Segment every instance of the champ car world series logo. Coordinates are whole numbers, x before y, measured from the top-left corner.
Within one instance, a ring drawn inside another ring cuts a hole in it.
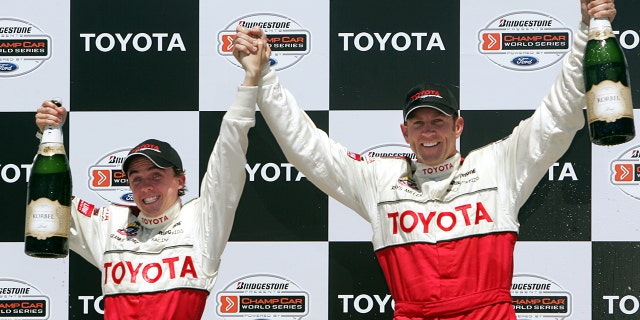
[[[292,281],[277,275],[257,274],[247,276],[233,281],[217,294],[217,314],[224,319],[243,320],[251,320],[267,318],[272,318],[298,320],[309,314],[309,294]]]
[[[93,165],[89,169],[89,189],[94,191],[101,197],[111,203],[123,205],[131,205],[134,203],[132,194],[130,190],[126,174],[122,171],[121,167],[130,149],[122,149],[110,152],[100,159]]]
[[[5,77],[13,77],[23,75],[32,71],[41,66],[43,62],[49,59],[51,54],[51,37],[45,34],[41,29],[29,22],[23,20],[12,18],[0,18],[0,78]]]
[[[49,319],[50,315],[50,297],[32,285],[21,280],[8,278],[0,278],[0,319],[31,319],[36,320],[43,319]]]
[[[518,320],[542,319],[549,320],[553,319],[558,320],[567,318],[571,315],[572,298],[571,294],[565,290],[552,280],[537,275],[523,274],[517,274],[513,276],[511,292],[512,298],[512,302]]]
[[[503,15],[492,21],[483,29],[479,33],[479,52],[498,65],[504,68],[519,71],[527,71],[543,69],[556,63],[569,51],[572,40],[572,30],[551,16],[535,12],[516,12]]]
[[[233,56],[233,42],[236,32],[236,27],[239,25],[249,28],[256,26],[260,27],[264,31],[267,36],[271,51],[271,66],[276,70],[281,70],[289,67],[297,63],[306,55],[310,52],[310,32],[305,29],[292,19],[283,15],[262,13],[244,16],[233,21],[218,33],[218,52],[230,62],[238,67],[242,67]]]
[[[615,160],[612,161],[610,165],[610,173],[611,171],[610,179],[611,183],[616,186],[624,193],[636,199],[640,199],[640,146],[635,146],[629,149],[628,149]]]

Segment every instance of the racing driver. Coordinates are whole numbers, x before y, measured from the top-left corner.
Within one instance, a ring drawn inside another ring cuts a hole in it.
[[[513,252],[519,229],[518,212],[549,167],[562,156],[570,145],[576,132],[584,126],[583,108],[585,104],[582,63],[590,15],[612,19],[616,13],[613,0],[581,0],[581,22],[571,50],[563,60],[563,67],[551,89],[532,116],[519,124],[507,138],[471,152],[463,159],[455,147],[464,125],[455,97],[444,87],[431,84],[422,84],[408,91],[403,109],[404,122],[400,126],[403,135],[417,159],[372,157],[352,153],[318,129],[297,103],[293,95],[281,85],[275,73],[267,64],[270,53],[264,32],[258,28],[237,27],[234,54],[248,73],[261,75],[258,88],[258,107],[288,160],[321,190],[350,208],[371,224],[373,248],[395,303],[394,320],[516,320],[510,290],[513,273]],[[410,228],[400,221],[414,221],[418,227]]]
[[[235,100],[223,118],[219,135],[210,156],[200,188],[200,197],[183,204],[180,197],[184,194],[186,177],[180,156],[170,144],[154,139],[145,140],[128,153],[122,168],[127,175],[135,203],[134,207],[115,205],[99,208],[76,197],[72,201],[72,217],[69,247],[101,271],[105,319],[157,319],[186,320],[201,319],[207,298],[215,283],[222,255],[231,231],[236,209],[245,183],[245,157],[248,144],[248,132],[255,124],[255,109],[256,93],[240,85]],[[44,100],[36,115],[36,123],[41,132],[45,125],[63,125],[66,119],[67,109]]]

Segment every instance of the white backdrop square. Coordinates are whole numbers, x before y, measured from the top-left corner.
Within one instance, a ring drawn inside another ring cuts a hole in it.
[[[637,241],[640,237],[640,213],[637,208],[640,197],[640,175],[637,171],[629,172],[631,181],[621,183],[615,181],[616,170],[615,164],[640,165],[640,158],[637,153],[640,149],[640,137],[638,133],[640,114],[639,110],[634,110],[636,137],[631,141],[617,146],[592,146],[592,175],[591,179],[592,189],[592,241]]]
[[[239,21],[248,20],[255,22],[273,22],[286,21],[285,27],[268,29],[263,27],[268,34],[307,35],[307,51],[299,55],[293,54],[276,55],[278,51],[272,50],[272,57],[278,62],[273,68],[282,68],[278,75],[287,88],[292,92],[307,110],[328,110],[329,93],[329,1],[302,2],[293,0],[279,1],[277,7],[271,2],[253,0],[237,2],[222,9],[220,3],[211,1],[200,1],[200,110],[226,110],[227,105],[215,103],[226,97],[232,97],[235,93],[235,89],[243,80],[244,72],[230,52],[221,53],[220,42],[222,34],[234,33]]]
[[[186,184],[188,191],[182,198],[183,204],[199,195],[199,168],[198,164],[199,118],[198,112],[77,112],[70,114],[69,141],[70,145],[68,149],[72,174],[74,195],[79,197],[97,206],[105,206],[109,204],[104,197],[107,193],[99,193],[89,188],[90,174],[90,168],[115,151],[124,149],[129,150],[144,140],[151,138],[169,142],[181,157],[187,177]],[[212,146],[216,141],[211,141]],[[117,168],[122,164],[116,164]]]
[[[68,319],[69,289],[68,273],[69,262],[69,258],[59,259],[51,259],[35,258],[28,256],[24,253],[24,243],[20,242],[6,242],[0,244],[0,251],[4,257],[11,257],[10,263],[3,263],[0,269],[0,287],[9,289],[22,287],[22,285],[16,285],[16,282],[21,282],[27,287],[31,287],[27,294],[16,295],[6,294],[0,294],[0,301],[5,302],[13,299],[19,301],[26,301],[31,298],[41,300],[43,296],[48,302],[48,313],[46,316],[50,319]],[[18,309],[23,309],[22,307],[18,308],[8,306],[1,309],[7,313]],[[36,315],[36,319],[45,319]],[[6,313],[3,318],[7,319]]]
[[[239,279],[261,275],[266,275],[288,279],[298,287],[300,291],[308,293],[308,314],[302,319],[328,319],[328,253],[328,242],[229,242],[223,254],[218,277],[215,285],[208,299],[206,308],[202,319],[224,319],[215,314],[218,303],[216,299],[217,294],[235,286],[237,280]],[[238,319],[238,317],[230,317],[228,319]]]
[[[546,280],[550,283],[554,283],[560,291],[568,292],[571,298],[569,307],[570,311],[570,319],[591,319],[591,281],[592,277],[591,242],[516,242],[514,254],[514,283],[519,275],[530,275]]]
[[[20,54],[0,54],[0,63],[11,63],[18,68],[13,72],[0,72],[0,94],[3,98],[2,111],[35,111],[43,100],[60,97],[65,101],[69,100],[69,85],[70,77],[69,68],[70,60],[69,43],[70,21],[69,0],[26,0],[24,1],[11,1],[2,3],[2,13],[0,13],[0,27],[10,26],[30,28],[28,33],[8,33],[0,34],[0,40],[27,40],[35,38],[42,39],[49,38],[47,57],[31,57]],[[20,74],[15,77],[11,74]]]
[[[508,20],[510,16],[523,12],[532,12],[534,17],[547,20],[557,20],[557,25],[576,31],[580,21],[579,0],[559,1],[549,0],[524,2],[520,1],[502,1],[494,0],[478,5],[474,0],[461,0],[460,11],[461,18],[460,93],[461,110],[533,109],[537,107],[561,68],[561,60],[541,68],[546,53],[540,50],[502,51],[497,54],[482,53],[480,49],[482,33],[495,21],[502,18]],[[510,60],[519,56],[532,56],[541,62],[527,71],[507,69],[502,65],[511,66]],[[518,33],[553,32],[554,30],[523,28],[501,29]],[[498,61],[501,65],[493,62]]]

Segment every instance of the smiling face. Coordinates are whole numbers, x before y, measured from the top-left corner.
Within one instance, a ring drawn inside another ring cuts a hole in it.
[[[172,168],[163,169],[156,166],[148,159],[143,156],[138,156],[131,160],[127,174],[129,180],[129,184],[133,194],[134,201],[139,209],[146,215],[150,217],[154,217],[159,216],[175,203],[179,199],[178,191],[184,187],[186,179],[184,175],[176,175]]]
[[[417,109],[411,112],[410,116],[405,124],[401,124],[401,128],[404,138],[416,156],[418,162],[428,165],[437,165],[442,163],[457,152],[456,145],[456,140],[460,137],[464,124],[462,117],[457,117],[449,116],[435,109],[426,107]]]

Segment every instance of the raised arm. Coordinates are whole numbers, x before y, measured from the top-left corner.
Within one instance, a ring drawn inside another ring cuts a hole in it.
[[[220,261],[220,257],[228,241],[232,227],[237,207],[245,184],[246,170],[246,154],[248,146],[248,131],[255,125],[256,91],[244,86],[240,86],[233,102],[223,118],[219,134],[207,164],[207,170],[201,183],[200,196],[196,213],[201,215],[202,223],[198,227],[198,237],[201,237],[203,245],[202,251],[206,259],[205,271],[210,274],[215,272]]]

